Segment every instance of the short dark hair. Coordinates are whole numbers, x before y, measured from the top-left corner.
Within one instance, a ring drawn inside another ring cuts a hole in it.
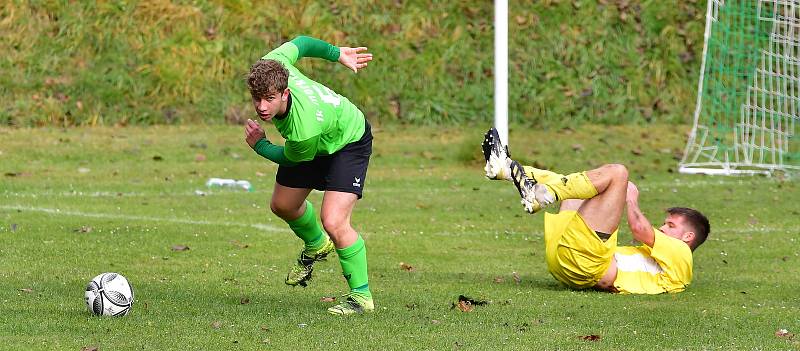
[[[673,207],[667,209],[666,212],[671,215],[677,215],[683,217],[686,222],[691,226],[695,234],[695,238],[690,244],[691,250],[695,249],[705,242],[710,232],[710,223],[706,216],[694,209],[682,207]]]
[[[277,92],[282,92],[287,88],[289,72],[281,63],[275,60],[267,59],[260,59],[251,66],[247,79],[247,84],[251,94],[254,98],[258,99]]]

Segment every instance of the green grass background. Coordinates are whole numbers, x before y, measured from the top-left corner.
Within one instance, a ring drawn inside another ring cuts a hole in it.
[[[356,76],[342,66],[317,59],[301,60],[300,67],[306,74],[353,100],[374,124],[455,124],[490,121],[493,114],[493,3],[489,1],[275,1],[217,0],[191,1],[126,1],[8,0],[0,8],[0,125],[25,126],[119,125],[135,124],[238,123],[253,115],[243,78],[252,63],[265,53],[297,35],[311,35],[341,46],[368,46],[376,59]],[[562,125],[588,121],[606,124],[691,122],[702,49],[706,1],[616,0],[518,0],[509,2],[509,117],[512,122],[528,125],[543,123]]]
[[[690,176],[672,173],[689,127],[658,124],[646,128],[593,126],[576,129],[533,129],[511,126],[511,154],[522,161],[570,172],[609,162],[625,162],[640,189],[642,210],[653,223],[660,223],[665,208],[679,204],[699,208],[711,218],[712,236],[695,254],[695,279],[686,292],[672,295],[630,296],[562,288],[547,272],[543,256],[542,216],[523,213],[512,184],[483,179],[479,146],[484,128],[381,127],[375,129],[375,148],[363,198],[353,214],[353,224],[367,241],[370,276],[377,312],[348,319],[327,315],[321,297],[342,295],[346,288],[336,259],[318,265],[311,285],[306,289],[286,287],[282,281],[301,244],[267,208],[276,167],[252,153],[243,141],[240,126],[183,126],[74,128],[0,129],[0,348],[10,350],[79,350],[86,346],[107,350],[316,349],[463,350],[798,350],[798,339],[774,335],[779,329],[800,332],[798,281],[800,266],[798,183],[779,178]],[[89,315],[83,301],[84,286],[94,275],[107,271],[121,272],[133,283],[137,299],[131,315],[121,318],[100,318]],[[245,179],[252,181],[255,192],[208,190],[203,183],[210,177]],[[461,294],[492,302],[466,313],[451,307]],[[620,244],[630,244],[630,232],[622,226]],[[173,245],[188,245],[189,251],[171,251]],[[322,196],[316,191],[311,198],[318,206]],[[414,267],[412,272],[400,268],[401,261]],[[601,336],[597,342],[582,339],[590,335]]]

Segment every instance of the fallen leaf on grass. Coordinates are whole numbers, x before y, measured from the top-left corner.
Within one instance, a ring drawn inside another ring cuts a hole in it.
[[[580,338],[587,341],[597,341],[601,340],[601,336],[592,334],[593,335],[579,336],[579,338]]]
[[[211,327],[214,329],[220,329],[222,326],[222,322],[218,321],[215,321],[211,323]]]
[[[31,293],[35,290],[28,288],[23,288],[19,290],[22,292]]]
[[[400,267],[400,268],[406,271],[411,272],[415,271],[415,268],[409,264],[402,262],[401,261],[399,265]]]
[[[99,349],[99,347],[97,346],[85,346],[81,348],[81,351],[98,351]]]
[[[171,248],[172,251],[188,251],[190,248],[188,246],[184,245],[173,245]]]
[[[250,299],[247,297],[242,297],[240,300],[240,304],[243,305],[248,304],[250,303]]]
[[[411,304],[406,304],[405,306],[408,310],[412,310],[416,309],[417,305],[416,303],[409,303]]]
[[[466,301],[459,301],[457,305],[458,309],[462,311],[463,312],[470,312],[474,309],[473,308],[472,304]]]
[[[463,312],[471,312],[475,305],[480,306],[488,304],[490,302],[483,300],[478,300],[468,297],[464,295],[459,295],[458,302],[452,304],[451,309],[457,308]]]
[[[512,276],[516,284],[520,284],[521,283],[521,279],[518,273],[516,272],[512,272]]]
[[[334,302],[336,301],[336,297],[323,296],[320,300],[322,302]]]
[[[780,329],[775,332],[775,336],[781,338],[789,339],[793,339],[794,335],[795,334],[791,333],[786,329]]]
[[[270,331],[269,327],[265,325],[262,325],[260,328],[260,330],[265,331]]]
[[[499,284],[504,282],[504,279],[501,277],[496,277],[493,279],[494,283],[495,283]]]

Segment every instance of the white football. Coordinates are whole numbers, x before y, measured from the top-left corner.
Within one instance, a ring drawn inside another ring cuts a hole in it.
[[[134,299],[134,292],[132,287],[126,278],[117,273],[103,273],[93,278],[88,284],[85,291],[85,301],[90,312],[96,315],[121,316],[128,314],[132,306]]]

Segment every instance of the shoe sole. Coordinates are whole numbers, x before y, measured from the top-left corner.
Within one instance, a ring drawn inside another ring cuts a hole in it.
[[[498,132],[495,128],[490,128],[485,134],[484,140],[481,146],[485,160],[487,164],[485,168],[487,178],[492,179],[497,179],[495,174],[495,177],[490,176],[491,171],[494,167],[492,167],[492,156],[496,160],[502,160],[504,154],[505,158],[510,158],[510,155],[508,151],[508,147],[503,145]]]

